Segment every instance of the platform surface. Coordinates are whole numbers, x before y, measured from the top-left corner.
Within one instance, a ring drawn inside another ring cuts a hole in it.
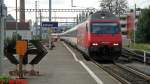
[[[35,70],[39,71],[40,75],[41,76],[26,76],[26,77],[29,82],[29,84],[98,84],[96,81],[88,72],[80,63],[76,61],[72,55],[63,44],[62,42],[56,42],[56,47],[52,50],[48,50],[48,53],[42,60],[38,65],[35,65]],[[80,60],[95,74],[98,78],[98,79],[102,81],[102,83],[98,83],[101,84],[121,84],[121,83],[104,71],[98,67],[93,63],[90,61],[86,61],[81,58],[83,57],[79,58],[77,56],[78,60]],[[8,72],[10,68],[5,68],[5,72]],[[34,57],[31,57],[33,56],[29,57],[29,61]],[[10,63],[6,65],[8,67],[10,67]],[[27,65],[28,69],[30,68],[29,64],[28,66]],[[76,52],[74,53],[77,55],[79,55]],[[14,64],[11,68],[11,70],[13,66],[15,68]],[[5,66],[5,64],[3,65]]]

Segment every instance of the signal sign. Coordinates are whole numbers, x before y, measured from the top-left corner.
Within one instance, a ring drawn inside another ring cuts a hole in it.
[[[28,47],[27,41],[23,40],[17,40],[16,43],[16,51],[18,55],[19,53],[19,56],[24,56],[27,50],[27,45]]]

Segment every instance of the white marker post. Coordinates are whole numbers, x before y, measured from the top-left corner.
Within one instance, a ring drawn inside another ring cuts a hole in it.
[[[146,51],[144,51],[144,63],[146,63]]]

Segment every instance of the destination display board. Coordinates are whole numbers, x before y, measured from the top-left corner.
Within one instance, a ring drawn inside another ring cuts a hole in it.
[[[57,28],[58,26],[58,22],[42,22],[42,27],[52,27],[55,28],[53,27]]]

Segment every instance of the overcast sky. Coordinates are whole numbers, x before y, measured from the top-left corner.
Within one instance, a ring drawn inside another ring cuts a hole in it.
[[[74,5],[77,6],[79,6],[81,8],[91,7],[98,8],[99,6],[99,1],[101,0],[72,0],[74,1]],[[71,8],[71,0],[52,0],[52,8],[54,9],[67,8]],[[4,0],[4,1],[8,8],[8,14],[13,14],[11,15],[15,16],[15,9],[14,11],[15,7],[15,1],[17,0]],[[137,7],[142,7],[140,8],[147,7],[149,5],[150,1],[150,0],[135,0],[137,4]],[[49,0],[37,0],[39,4],[38,5],[39,8],[46,8],[46,10],[49,6],[48,7]],[[35,0],[27,0],[25,1],[26,3],[26,8],[35,8]],[[129,7],[132,8],[134,7],[134,0],[128,0]],[[26,13],[27,19],[29,19],[32,17],[29,16],[34,13]],[[58,16],[58,14],[53,13],[52,15],[54,16]],[[48,15],[48,13],[44,13],[46,14],[42,14],[44,15]],[[33,19],[33,16],[32,18]]]

